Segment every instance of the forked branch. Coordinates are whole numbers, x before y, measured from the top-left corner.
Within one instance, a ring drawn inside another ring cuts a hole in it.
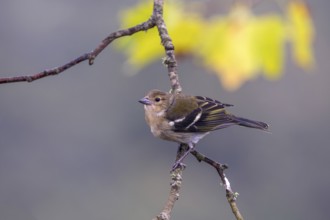
[[[141,31],[146,31],[156,26],[158,30],[161,42],[165,50],[166,56],[163,63],[167,66],[171,87],[171,92],[176,93],[180,93],[182,90],[179,80],[177,70],[177,63],[174,52],[174,45],[168,33],[166,25],[163,19],[163,10],[164,0],[154,0],[153,10],[152,14],[148,20],[135,26],[129,28],[116,31],[107,36],[95,49],[76,58],[63,65],[37,73],[30,75],[25,75],[10,77],[0,78],[0,84],[19,82],[30,82],[53,75],[57,75],[74,66],[84,61],[88,61],[89,65],[92,65],[97,56],[111,43],[115,40],[122,37],[132,35]],[[162,211],[153,219],[160,220],[169,220],[175,203],[178,199],[182,181],[182,173],[184,169],[184,165],[181,165],[171,172],[171,186],[168,199]],[[243,219],[236,205],[236,194],[231,189],[229,181],[226,177],[224,171],[228,167],[212,160],[196,151],[191,152],[199,161],[203,161],[212,166],[216,169],[226,190],[226,197],[237,220],[241,220]],[[181,143],[177,153],[177,159],[183,155],[188,148],[189,147]]]

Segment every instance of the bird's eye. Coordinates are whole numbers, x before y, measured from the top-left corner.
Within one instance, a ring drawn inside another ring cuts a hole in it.
[[[156,97],[155,100],[156,102],[160,102],[158,101],[162,100],[158,97]]]

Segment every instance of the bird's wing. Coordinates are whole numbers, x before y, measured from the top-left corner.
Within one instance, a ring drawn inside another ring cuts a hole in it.
[[[231,115],[226,112],[225,107],[233,106],[230,104],[222,103],[216,100],[205,97],[199,96],[195,96],[196,100],[198,104],[198,107],[184,117],[171,121],[175,132],[207,132],[218,129],[224,128],[229,126],[235,124]]]

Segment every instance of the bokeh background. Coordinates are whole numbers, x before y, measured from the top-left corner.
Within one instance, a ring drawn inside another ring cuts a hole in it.
[[[154,88],[168,90],[169,84],[166,70],[160,61],[146,68],[138,75],[128,76],[123,73],[124,55],[109,46],[96,60],[93,66],[83,63],[57,76],[45,78],[32,83],[0,84],[0,220],[6,220],[113,219],[150,219],[159,213],[168,196],[170,176],[169,171],[176,155],[176,144],[159,140],[153,137],[144,121],[143,108],[137,101],[149,90]],[[271,126],[271,134],[241,127],[233,127],[213,133],[199,143],[199,151],[223,163],[229,164],[227,175],[235,191],[239,192],[238,205],[245,219],[329,219],[330,175],[330,115],[330,61],[330,36],[329,15],[330,1],[326,0],[309,1],[317,32],[315,46],[316,69],[311,73],[303,72],[288,59],[283,78],[273,82],[260,78],[247,83],[234,93],[222,90],[216,77],[187,59],[179,62],[180,80],[186,93],[209,96],[235,105],[231,110],[234,114],[268,122]],[[5,0],[0,2],[0,77],[30,74],[60,65],[92,49],[106,36],[119,27],[118,18],[119,11],[134,4],[135,0],[112,1],[98,0],[93,1],[75,0]],[[215,171],[206,165],[198,163],[193,157],[184,160],[188,167],[184,172],[181,194],[173,212],[172,219],[234,219]]]

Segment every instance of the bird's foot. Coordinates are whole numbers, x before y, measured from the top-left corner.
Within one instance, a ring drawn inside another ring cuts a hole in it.
[[[184,169],[186,166],[184,163],[181,163],[182,159],[180,162],[179,160],[175,162],[172,167],[171,171],[172,173],[175,169],[180,168]]]

